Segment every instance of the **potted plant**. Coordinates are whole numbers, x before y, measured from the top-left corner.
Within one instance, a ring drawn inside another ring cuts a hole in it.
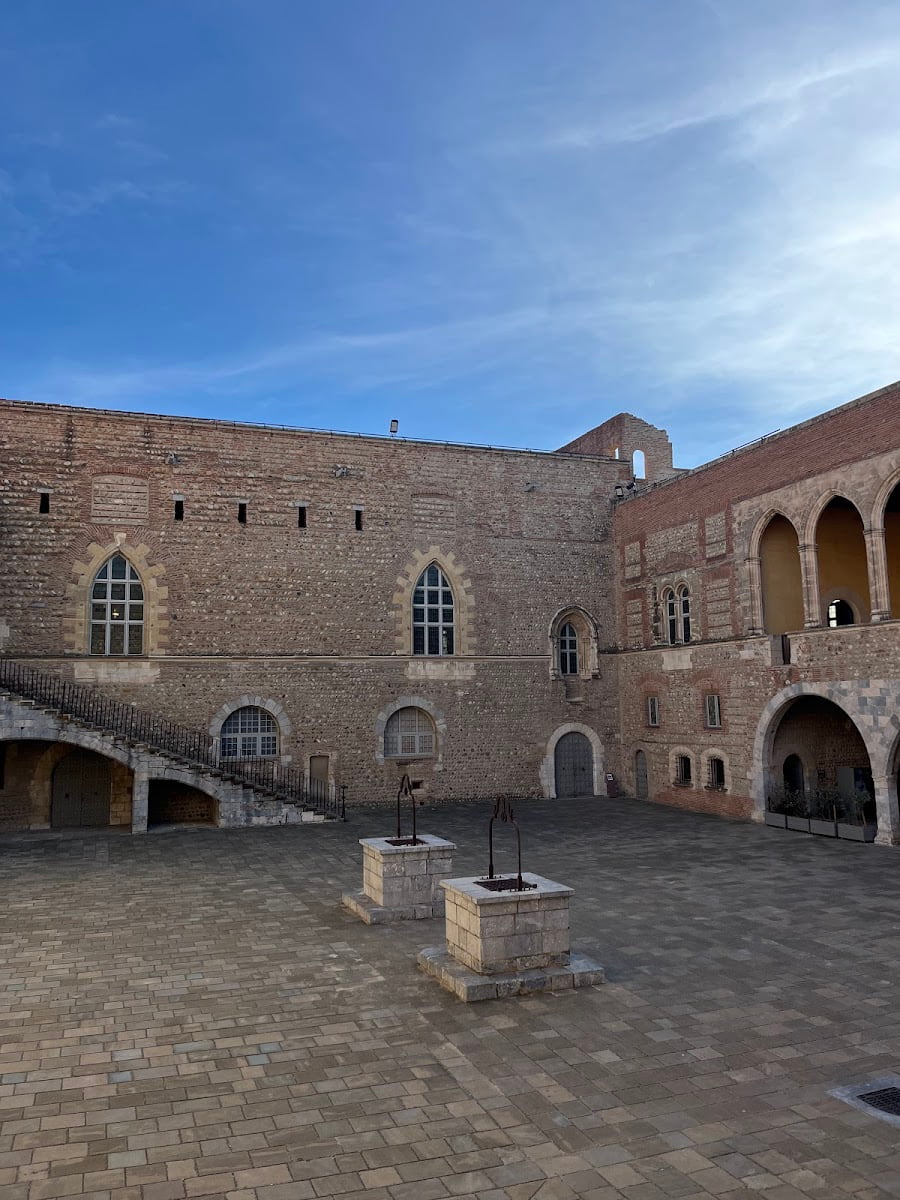
[[[820,836],[837,837],[837,804],[838,798],[834,793],[819,789],[814,792],[810,799],[810,832]]]
[[[837,836],[844,839],[866,842],[873,842],[877,831],[874,808],[874,799],[866,792],[858,792],[851,796],[841,796],[837,812]]]
[[[766,796],[765,824],[782,829],[786,828],[786,817],[784,809],[784,797],[783,790],[779,789]]]
[[[785,789],[784,802],[787,829],[810,833],[809,809],[805,793],[790,789]]]

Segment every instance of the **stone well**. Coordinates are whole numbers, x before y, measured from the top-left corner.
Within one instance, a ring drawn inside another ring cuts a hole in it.
[[[433,835],[419,833],[415,840],[411,838],[371,838],[359,839],[363,850],[363,891],[342,895],[342,905],[369,924],[438,917],[445,913],[444,893],[439,884],[452,871],[452,853],[456,848],[455,844]]]
[[[479,1000],[535,991],[577,987],[604,982],[602,967],[581,955],[573,955],[570,948],[569,901],[574,889],[531,873],[522,873],[523,890],[491,890],[484,879],[473,877],[444,880],[446,946],[427,948],[418,955],[419,966],[463,1000]]]

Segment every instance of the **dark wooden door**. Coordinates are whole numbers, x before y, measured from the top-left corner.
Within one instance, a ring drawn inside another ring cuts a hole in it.
[[[646,755],[642,750],[638,750],[635,755],[635,793],[637,798],[646,799],[649,793]]]
[[[555,747],[555,776],[557,797],[573,797],[593,794],[593,753],[591,745],[587,737],[579,732],[570,732],[562,736]]]
[[[109,824],[110,786],[110,768],[108,760],[85,750],[74,750],[61,760],[53,770],[51,797],[51,827],[56,828],[105,826]]]

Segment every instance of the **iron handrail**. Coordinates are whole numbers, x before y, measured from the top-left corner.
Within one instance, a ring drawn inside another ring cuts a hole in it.
[[[99,730],[117,735],[247,785],[274,798],[293,805],[307,807],[323,814],[346,819],[346,790],[344,786],[308,779],[301,769],[282,765],[277,759],[228,759],[217,753],[217,743],[210,735],[140,709],[135,704],[114,700],[91,688],[42,672],[10,659],[0,657],[0,688]]]

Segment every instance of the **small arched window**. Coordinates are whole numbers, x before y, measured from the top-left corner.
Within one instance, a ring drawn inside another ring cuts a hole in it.
[[[578,640],[576,630],[570,622],[566,622],[560,629],[559,638],[559,667],[561,675],[577,675],[579,670],[578,657]]]
[[[240,759],[274,757],[278,752],[278,726],[272,715],[264,709],[253,706],[241,708],[230,714],[221,727],[220,755],[221,759]]]
[[[431,757],[435,751],[435,738],[434,725],[430,717],[424,710],[414,707],[404,707],[393,713],[386,723],[384,735],[384,754],[386,758]]]
[[[111,656],[143,654],[144,634],[144,596],[140,577],[134,568],[122,554],[115,554],[100,569],[95,576],[91,592],[90,635],[90,654]]]
[[[841,599],[836,599],[829,603],[827,611],[827,623],[830,628],[856,624],[856,618],[853,609],[849,603]]]
[[[436,563],[432,563],[420,575],[413,594],[413,655],[450,656],[455,653],[455,617],[453,592],[445,575]]]

